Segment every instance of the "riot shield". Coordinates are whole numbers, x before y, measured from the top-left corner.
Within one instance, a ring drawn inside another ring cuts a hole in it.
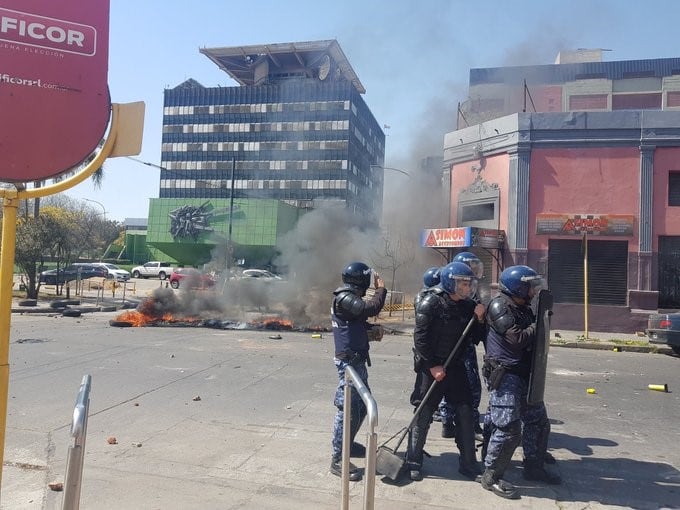
[[[536,339],[532,353],[532,362],[527,401],[528,405],[535,405],[543,403],[547,368],[547,364],[550,336],[550,318],[552,314],[553,300],[553,295],[549,290],[543,289],[538,294],[536,310]]]

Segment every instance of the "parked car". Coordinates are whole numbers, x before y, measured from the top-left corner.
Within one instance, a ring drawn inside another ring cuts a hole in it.
[[[161,280],[165,280],[174,270],[170,262],[155,261],[151,261],[139,266],[133,267],[131,271],[132,277],[137,278],[158,278]]]
[[[109,273],[106,268],[90,263],[74,263],[64,268],[47,270],[40,273],[39,282],[46,285],[54,285],[61,284],[78,279],[84,279],[96,277],[107,278]]]
[[[192,288],[207,288],[212,287],[216,284],[214,277],[210,275],[193,268],[178,268],[173,271],[169,278],[170,286],[174,289],[178,289],[181,285],[186,286],[187,284]]]
[[[669,313],[667,314],[651,314],[648,319],[648,324],[646,333],[649,338],[650,343],[661,344],[666,344],[670,346],[676,354],[680,355],[680,313]]]
[[[271,272],[266,270],[260,269],[247,269],[242,272],[241,277],[244,278],[251,278],[265,280],[282,280],[282,277]]]
[[[114,264],[108,263],[91,263],[95,266],[104,267],[108,272],[108,278],[124,282],[129,280],[131,275],[128,271],[120,268]]]

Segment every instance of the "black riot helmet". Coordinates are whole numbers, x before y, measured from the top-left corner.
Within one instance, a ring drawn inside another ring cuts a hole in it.
[[[372,272],[371,268],[362,262],[353,262],[348,265],[345,268],[342,272],[342,280],[345,284],[356,287],[365,292],[371,284],[371,276]]]

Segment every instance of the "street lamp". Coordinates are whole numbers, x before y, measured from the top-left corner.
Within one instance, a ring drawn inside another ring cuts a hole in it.
[[[386,170],[390,170],[398,172],[410,178],[411,176],[407,171],[400,169],[392,167],[388,167],[377,165],[370,165],[371,169],[377,168],[379,169]]]
[[[107,211],[106,210],[103,204],[98,201],[92,199],[84,198],[83,199],[83,200],[97,204],[102,208],[102,214],[104,217],[104,219],[106,219],[105,216]]]

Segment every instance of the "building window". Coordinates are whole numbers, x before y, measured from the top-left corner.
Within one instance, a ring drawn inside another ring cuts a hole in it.
[[[661,109],[662,105],[662,97],[661,93],[643,93],[639,94],[616,94],[612,96],[612,110],[624,110],[647,109]]]
[[[666,103],[667,107],[680,107],[680,91],[668,91],[667,94],[667,101]]]
[[[668,191],[668,206],[680,206],[680,171],[676,172],[669,172]]]
[[[486,204],[466,205],[462,207],[462,217],[460,221],[463,223],[489,220],[493,220],[495,216],[495,203],[484,203]]]
[[[569,97],[569,111],[594,110],[607,110],[607,94],[589,94],[587,95],[573,95]]]

